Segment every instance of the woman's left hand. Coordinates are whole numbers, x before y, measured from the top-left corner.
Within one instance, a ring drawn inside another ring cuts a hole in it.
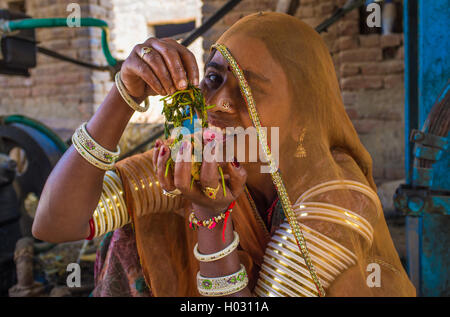
[[[191,188],[191,168],[192,164],[191,160],[192,146],[190,142],[185,141],[181,146],[176,156],[174,169],[169,169],[167,176],[165,176],[166,164],[171,155],[170,148],[160,140],[156,140],[153,156],[153,163],[156,168],[156,174],[162,188],[167,191],[180,190],[185,198],[191,201],[198,217],[205,218],[211,218],[226,210],[232,201],[236,199],[242,193],[247,176],[245,169],[238,164],[226,163],[220,164],[223,170],[226,181],[225,184],[226,197],[224,194],[221,177],[218,169],[219,165],[214,158],[211,161],[203,160],[200,172],[200,182],[194,182]],[[218,188],[215,199],[208,197],[203,191],[208,187],[214,190]],[[183,157],[187,161],[182,161]]]

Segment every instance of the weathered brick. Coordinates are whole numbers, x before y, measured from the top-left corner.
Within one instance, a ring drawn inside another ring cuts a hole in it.
[[[356,64],[346,63],[341,65],[340,66],[340,76],[343,77],[347,77],[355,75],[359,73],[359,66]]]
[[[345,109],[347,114],[350,119],[350,120],[354,120],[358,118],[358,113],[356,109],[352,108],[348,108],[346,107]],[[344,102],[345,106],[350,105],[350,103],[345,103]]]
[[[338,26],[339,32],[341,35],[354,35],[359,33],[359,30],[358,21],[352,21],[354,20],[350,21],[342,21],[338,22]]]
[[[399,47],[395,55],[396,60],[397,59],[404,60],[404,46],[400,46],[402,47]]]
[[[8,93],[11,98],[22,98],[31,96],[31,88],[15,88],[13,89],[9,89]]]
[[[353,119],[352,122],[358,134],[368,134],[372,132],[375,128],[379,127],[382,122],[378,120],[370,119]]]
[[[386,61],[371,63],[366,63],[361,65],[361,73],[364,75],[374,75],[394,73],[399,73],[403,72],[404,68],[404,64],[402,60],[390,60]]]
[[[69,39],[59,39],[57,40],[47,41],[46,47],[53,50],[60,50],[67,49],[71,47]]]
[[[301,5],[298,9],[296,13],[296,16],[302,19],[305,18],[315,17],[314,16],[314,7],[312,6],[307,6]]]
[[[316,16],[317,15],[327,15],[333,13],[333,12],[336,8],[336,7],[333,2],[329,2],[321,4],[315,9]]]
[[[359,42],[361,47],[376,47],[380,45],[380,35],[378,34],[370,34],[368,35],[360,35],[359,38]]]
[[[343,101],[345,106],[352,105],[356,103],[356,101],[357,93],[355,92],[347,91],[343,91],[342,94]]]
[[[342,36],[336,40],[337,49],[341,51],[353,49],[358,48],[358,40],[356,37],[352,36]]]
[[[387,88],[391,88],[403,85],[404,81],[403,78],[403,74],[397,74],[393,75],[389,75],[384,78],[384,87]]]
[[[340,62],[344,63],[347,62],[365,62],[378,61],[382,60],[382,50],[379,48],[357,48],[359,49],[354,49],[345,51],[341,51],[339,54],[339,58]]]
[[[386,34],[386,35],[382,35],[380,38],[380,43],[382,48],[389,47],[399,46],[401,43],[402,34]]]
[[[347,90],[373,89],[379,89],[383,87],[383,78],[380,76],[364,76],[358,75],[360,76],[354,76],[340,79],[342,89]]]

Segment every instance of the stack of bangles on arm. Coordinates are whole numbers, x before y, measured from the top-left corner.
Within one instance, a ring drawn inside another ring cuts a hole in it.
[[[225,296],[233,294],[240,291],[246,287],[248,283],[248,277],[245,267],[241,264],[240,270],[230,275],[218,277],[204,277],[198,271],[197,278],[197,287],[200,294],[204,296]],[[219,260],[227,256],[237,249],[239,242],[239,237],[238,233],[234,231],[234,240],[226,247],[224,249],[212,254],[201,254],[198,250],[198,242],[195,246],[193,252],[196,259],[202,262],[211,262]],[[223,240],[226,226],[226,222],[235,204],[234,200],[229,206],[225,212],[217,216],[207,220],[198,220],[193,211],[189,218],[189,226],[194,229],[200,226],[212,230],[219,221],[224,220],[224,228],[222,234]]]
[[[72,136],[72,143],[77,151],[87,162],[100,169],[107,171],[104,180],[103,189],[99,204],[94,212],[93,217],[89,220],[90,230],[90,236],[86,239],[91,240],[93,237],[98,236],[122,226],[129,222],[127,211],[123,197],[123,192],[120,180],[117,174],[111,171],[114,167],[114,165],[120,154],[120,149],[119,147],[113,152],[106,149],[95,141],[86,130],[86,123],[83,123]]]
[[[95,237],[116,229],[130,222],[123,196],[123,190],[120,179],[117,174],[111,171],[120,154],[120,149],[119,147],[113,152],[106,149],[96,142],[90,135],[86,129],[87,123],[83,123],[72,136],[72,143],[79,154],[88,162],[94,166],[102,170],[109,171],[105,174],[103,189],[98,206],[94,212],[93,217],[89,220],[90,230],[90,235],[86,238],[90,240]],[[125,87],[118,72],[115,77],[115,84],[123,100],[134,110],[140,112],[145,112],[150,107],[148,96],[145,100],[145,106],[141,107],[128,92]]]

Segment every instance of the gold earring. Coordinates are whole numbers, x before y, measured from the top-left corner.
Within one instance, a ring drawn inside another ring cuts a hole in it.
[[[303,145],[304,138],[306,133],[306,128],[303,128],[299,136],[298,144],[295,155],[294,156],[298,158],[303,158],[307,156],[306,150]]]

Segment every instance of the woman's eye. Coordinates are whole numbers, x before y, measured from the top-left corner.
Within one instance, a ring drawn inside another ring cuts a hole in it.
[[[217,74],[213,73],[209,73],[206,77],[208,80],[214,84],[219,84],[221,81],[221,76]]]

